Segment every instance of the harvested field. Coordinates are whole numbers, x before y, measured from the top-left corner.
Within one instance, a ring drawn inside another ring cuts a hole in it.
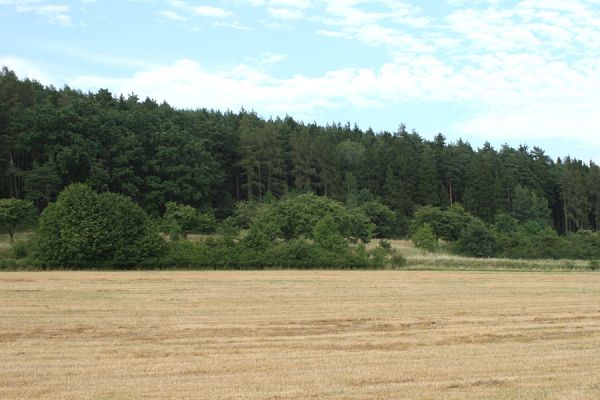
[[[233,271],[225,272],[20,272],[0,274],[0,399],[306,399],[600,399],[600,275],[591,273],[507,273],[372,271]]]

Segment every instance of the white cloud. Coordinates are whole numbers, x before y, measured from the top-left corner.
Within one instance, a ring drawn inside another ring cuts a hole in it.
[[[216,21],[215,23],[214,21],[214,26],[221,27],[225,27],[241,31],[249,31],[253,30],[249,27],[241,24],[237,22],[228,22]]]
[[[162,10],[158,12],[158,14],[166,18],[177,21],[185,21],[188,19],[185,17],[180,15],[175,12],[167,10]]]
[[[316,32],[318,33],[316,34],[320,35],[335,38],[340,38],[345,36],[344,32],[325,30],[320,30]]]
[[[197,15],[206,17],[223,18],[228,17],[232,15],[232,13],[228,11],[221,8],[210,6],[196,6],[191,8],[192,12]]]
[[[197,16],[215,18],[226,18],[234,15],[229,11],[219,7],[204,5],[194,5],[182,0],[169,0],[168,3],[171,7],[182,10]]]
[[[72,19],[70,15],[70,8],[68,5],[58,4],[49,4],[42,0],[0,0],[0,5],[12,6],[16,12],[23,13],[31,13],[42,17],[49,22],[67,26],[71,24]]]
[[[37,66],[23,59],[17,57],[7,56],[0,56],[0,67],[4,66],[14,71],[21,79],[25,78],[34,79],[43,84],[49,85],[54,83],[50,77],[41,69]]]

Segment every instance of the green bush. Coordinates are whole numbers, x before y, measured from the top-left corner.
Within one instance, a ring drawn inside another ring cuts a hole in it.
[[[384,268],[386,261],[385,252],[378,254],[372,251],[368,252],[359,246],[355,250],[349,247],[339,250],[330,250],[302,238],[286,241],[268,242],[260,249],[249,246],[247,241],[230,241],[220,238],[210,238],[203,241],[195,242],[180,241],[167,243],[167,250],[159,256],[146,259],[143,264],[144,267],[155,268],[215,269],[242,269],[253,268],[257,269],[268,268],[274,269],[289,268],[305,269],[316,268],[337,268],[341,269],[358,268]]]
[[[249,229],[252,221],[256,216],[261,205],[260,203],[253,201],[244,201],[240,202],[237,202],[235,206],[235,210],[231,217],[231,223],[232,225],[241,229]]]
[[[436,238],[448,241],[457,241],[463,229],[478,219],[469,213],[459,204],[455,203],[447,209],[443,209],[431,206],[424,206],[417,209],[413,217],[411,225],[411,230],[413,234],[425,224],[430,225],[432,228]]]
[[[28,254],[29,253],[27,244],[23,241],[20,240],[16,241],[12,244],[12,251],[14,255],[17,259],[25,258]]]
[[[459,239],[456,243],[458,251],[462,254],[475,257],[491,257],[496,255],[498,248],[496,238],[483,222],[479,221],[469,224],[461,233]]]
[[[580,259],[591,260],[600,259],[600,233],[582,230],[576,233],[560,236],[551,228],[535,221],[529,221],[520,225],[512,233],[497,233],[496,238],[498,246],[498,254],[506,258],[545,259]]]
[[[259,232],[269,240],[280,239],[287,240],[296,239],[301,237],[312,238],[316,224],[328,215],[332,217],[336,231],[344,238],[354,237],[364,241],[370,240],[373,230],[373,226],[367,217],[359,211],[350,212],[340,203],[333,200],[310,193],[287,197],[275,202],[265,204],[259,208],[251,223],[251,231]]]
[[[390,264],[392,268],[401,268],[407,265],[407,261],[406,258],[396,251],[391,256],[390,260]]]
[[[426,250],[432,252],[436,251],[438,247],[437,239],[433,229],[431,225],[427,224],[424,224],[416,230],[413,234],[411,239],[415,246],[415,247]]]
[[[217,222],[214,213],[211,211],[201,213],[191,206],[179,204],[175,202],[167,202],[165,214],[163,216],[163,229],[169,233],[171,240],[178,240],[181,238],[185,238],[187,234],[192,233],[210,234],[215,232]]]
[[[158,252],[162,249],[163,242],[158,233],[158,228],[151,223],[144,211],[129,198],[113,193],[97,194],[84,184],[74,184],[65,188],[59,195],[56,203],[50,204],[41,215],[38,229],[39,237],[37,247],[37,257],[44,265],[74,267],[100,265],[122,267],[137,265],[145,258]]]
[[[339,234],[334,220],[331,215],[327,215],[316,224],[313,230],[313,237],[317,245],[326,250],[333,251],[342,251],[347,247],[347,243],[343,237]]]
[[[380,202],[375,200],[371,200],[360,205],[359,209],[363,214],[367,216],[374,225],[374,229],[373,236],[380,238],[388,238],[397,233],[397,228],[396,224],[397,220],[396,214],[389,208]]]

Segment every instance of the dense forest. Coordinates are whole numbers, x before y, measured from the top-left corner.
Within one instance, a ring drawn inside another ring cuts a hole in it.
[[[87,94],[67,87],[58,90],[27,79],[22,80],[4,67],[0,73],[0,198],[14,197],[31,200],[41,212],[69,184],[83,182],[99,192],[112,192],[127,195],[152,215],[163,215],[167,203],[175,202],[213,213],[220,219],[231,215],[238,201],[278,198],[289,192],[312,192],[352,206],[375,198],[399,215],[397,235],[405,234],[409,228],[409,219],[420,206],[429,205],[444,208],[458,202],[467,211],[488,223],[494,223],[499,215],[512,213],[516,192],[526,190],[545,207],[552,225],[559,234],[598,229],[600,225],[600,169],[598,165],[567,157],[554,161],[540,148],[502,146],[499,150],[487,144],[477,150],[465,141],[448,142],[441,133],[429,141],[401,124],[396,132],[363,131],[355,125],[334,123],[323,126],[298,122],[291,117],[266,120],[249,111],[224,112],[205,109],[180,110],[148,98],[142,100],[134,94],[116,96],[105,90]]]

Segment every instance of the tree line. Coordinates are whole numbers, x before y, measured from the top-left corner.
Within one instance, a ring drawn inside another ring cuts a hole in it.
[[[355,125],[335,123],[323,125],[295,121],[292,117],[265,119],[250,111],[226,112],[205,109],[181,110],[148,98],[142,100],[134,94],[116,96],[105,90],[86,93],[66,87],[59,89],[27,79],[19,79],[13,71],[3,68],[0,73],[0,198],[17,198],[32,201],[41,213],[63,188],[74,183],[85,183],[98,192],[114,192],[129,197],[151,215],[163,215],[169,202],[188,205],[202,212],[212,212],[220,220],[233,214],[239,202],[279,198],[288,194],[310,192],[341,202],[351,209],[376,200],[395,212],[394,235],[407,235],[410,231],[410,219],[423,205],[445,209],[456,204],[488,224],[496,223],[499,216],[510,215],[521,209],[519,197],[525,190],[557,233],[569,233],[585,230],[598,230],[600,226],[600,168],[596,164],[569,157],[553,160],[540,148],[502,146],[497,150],[487,143],[476,150],[466,141],[448,142],[441,133],[429,140],[401,125],[395,132],[362,130]]]

